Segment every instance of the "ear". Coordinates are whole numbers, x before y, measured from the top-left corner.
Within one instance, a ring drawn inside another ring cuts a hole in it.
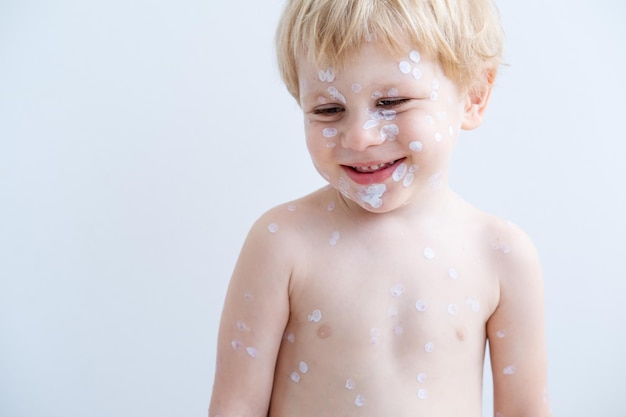
[[[480,126],[482,122],[484,113],[488,104],[495,79],[495,70],[488,70],[485,74],[485,81],[479,85],[472,88],[466,93],[463,122],[462,120],[461,128],[465,130],[471,130]]]

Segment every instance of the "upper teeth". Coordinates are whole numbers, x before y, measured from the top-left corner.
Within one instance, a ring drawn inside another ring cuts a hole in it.
[[[353,167],[356,171],[365,173],[369,172],[373,172],[382,169],[386,168],[394,164],[392,163],[394,162],[389,162],[385,163],[368,166],[357,166]]]

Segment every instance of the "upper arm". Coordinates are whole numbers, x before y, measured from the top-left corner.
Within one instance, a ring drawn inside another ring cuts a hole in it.
[[[509,228],[500,232],[498,239],[500,245],[494,253],[500,283],[500,298],[497,308],[487,323],[487,332],[489,340],[494,387],[494,411],[506,417],[527,416],[550,416],[550,411],[547,395],[547,368],[544,326],[543,282],[538,256],[532,242],[518,229]]]
[[[209,415],[266,416],[271,396],[276,359],[289,313],[289,302],[288,291],[293,262],[285,237],[272,228],[271,214],[263,217],[253,226],[242,249],[230,282],[223,309],[218,338],[216,371]]]

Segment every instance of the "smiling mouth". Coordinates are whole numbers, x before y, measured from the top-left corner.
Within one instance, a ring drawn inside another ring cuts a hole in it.
[[[367,166],[349,166],[349,169],[350,168],[356,172],[361,173],[374,173],[383,170],[392,166],[398,162],[400,160],[396,160],[394,161],[384,163],[376,164],[375,164]]]

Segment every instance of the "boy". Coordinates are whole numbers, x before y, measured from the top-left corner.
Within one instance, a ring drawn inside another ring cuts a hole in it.
[[[279,65],[287,87],[304,111],[306,142],[315,166],[330,185],[298,200],[275,208],[263,215],[252,228],[242,250],[228,290],[219,333],[217,367],[209,417],[432,416],[481,417],[482,376],[486,339],[490,344],[496,417],[548,416],[541,273],[534,246],[519,228],[471,207],[448,187],[449,160],[460,130],[480,126],[501,57],[501,31],[497,15],[487,0],[288,0],[277,34]]]

